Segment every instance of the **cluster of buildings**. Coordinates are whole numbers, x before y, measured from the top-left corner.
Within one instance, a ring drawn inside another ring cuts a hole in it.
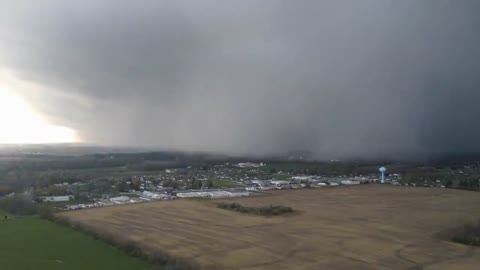
[[[220,198],[237,197],[241,197],[250,196],[250,192],[246,191],[234,191],[218,190],[216,191],[202,191],[180,192],[175,195],[179,198],[193,198],[197,197],[210,198]]]
[[[75,198],[71,195],[64,195],[62,196],[44,196],[40,197],[40,200],[43,202],[67,202]]]
[[[79,209],[162,200],[170,200],[180,198],[223,198],[249,196],[253,195],[257,191],[280,189],[318,188],[327,187],[333,187],[341,185],[354,185],[378,181],[378,175],[354,176],[297,175],[292,171],[284,172],[269,169],[264,162],[257,163],[245,162],[246,163],[226,164],[169,169],[162,171],[126,176],[108,176],[75,183],[63,183],[44,188],[41,193],[36,194],[39,201],[59,203],[66,210]]]
[[[151,201],[168,200],[173,200],[179,198],[216,198],[239,197],[250,196],[250,192],[243,190],[228,191],[224,190],[216,190],[214,191],[187,191],[170,194],[146,191],[139,193],[133,193],[129,196],[125,195],[113,197],[106,199],[99,199],[91,203],[83,203],[63,206],[59,209],[66,210],[73,210],[93,208],[117,205],[132,204]],[[47,202],[55,201],[59,201],[65,196],[51,196],[52,198]]]
[[[239,163],[235,165],[236,167],[243,168],[258,168],[267,166],[267,164],[262,162],[260,163],[255,163],[247,162],[245,163]]]
[[[277,179],[263,180],[255,179],[247,182],[248,187],[246,189],[249,191],[270,190],[273,189],[293,189],[311,187],[309,188],[322,187],[332,187],[342,185],[353,185],[371,183],[375,183],[378,179],[373,176],[359,177],[331,177],[311,176],[307,176],[304,175],[300,176],[292,176],[290,180],[275,180]]]
[[[117,196],[109,198],[101,199],[97,199],[91,203],[82,203],[70,205],[66,205],[59,208],[65,210],[72,210],[92,208],[103,207],[117,205],[132,204],[145,202],[157,200],[169,200],[176,199],[176,196],[167,194],[145,191],[144,192],[128,194],[128,195]],[[64,197],[62,196],[55,196],[58,197]]]

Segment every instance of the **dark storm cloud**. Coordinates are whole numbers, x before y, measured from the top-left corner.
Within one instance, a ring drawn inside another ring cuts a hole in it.
[[[110,144],[141,145],[169,148],[237,153],[266,154],[301,149],[313,150],[320,157],[376,156],[388,153],[410,152],[422,154],[443,151],[480,150],[480,129],[474,126],[480,112],[477,104],[480,100],[480,26],[478,1],[412,1],[207,1],[76,1],[0,2],[0,65],[24,80],[35,82],[51,90],[40,93],[24,92],[34,106],[58,123],[71,126],[87,141]]]

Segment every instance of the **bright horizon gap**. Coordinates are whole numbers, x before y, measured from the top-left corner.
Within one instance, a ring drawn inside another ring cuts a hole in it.
[[[22,87],[22,83],[15,78],[0,76],[0,122],[2,126],[0,133],[0,144],[37,144],[60,143],[74,143],[79,142],[76,136],[76,132],[72,129],[68,127],[50,124],[41,115],[34,111],[24,98],[16,94],[14,90],[18,87]]]

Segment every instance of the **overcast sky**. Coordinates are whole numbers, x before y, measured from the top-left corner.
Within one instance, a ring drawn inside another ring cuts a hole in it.
[[[476,0],[350,0],[289,0],[247,0],[97,1],[20,1],[0,0],[0,69],[39,87],[14,89],[52,123],[73,128],[83,141],[111,145],[150,146],[158,148],[262,155],[294,150],[311,150],[321,157],[373,157],[386,154],[415,153],[422,155],[443,151],[480,151],[480,105],[480,1]]]

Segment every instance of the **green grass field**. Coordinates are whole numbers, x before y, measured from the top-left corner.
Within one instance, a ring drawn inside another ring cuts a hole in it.
[[[148,269],[148,264],[138,259],[133,258],[109,245],[66,227],[35,217],[12,217],[8,220],[3,219],[4,213],[0,222],[0,263],[1,269],[16,270],[54,270],[58,269],[79,270],[96,270],[115,269],[117,270]]]
[[[130,170],[126,167],[122,166],[123,167],[112,167],[94,168],[72,169],[65,169],[52,171],[58,173],[64,173],[68,175],[83,177],[97,177],[97,178],[114,176],[119,177],[125,176],[124,177],[142,174],[143,175],[153,175],[161,173],[166,170],[147,170],[149,171]],[[43,172],[38,172],[38,175],[42,175]]]
[[[292,175],[284,174],[276,174],[272,175],[272,178],[278,180],[290,180],[292,179]]]
[[[233,181],[226,180],[214,179],[212,188],[230,188],[242,186],[238,183]]]

